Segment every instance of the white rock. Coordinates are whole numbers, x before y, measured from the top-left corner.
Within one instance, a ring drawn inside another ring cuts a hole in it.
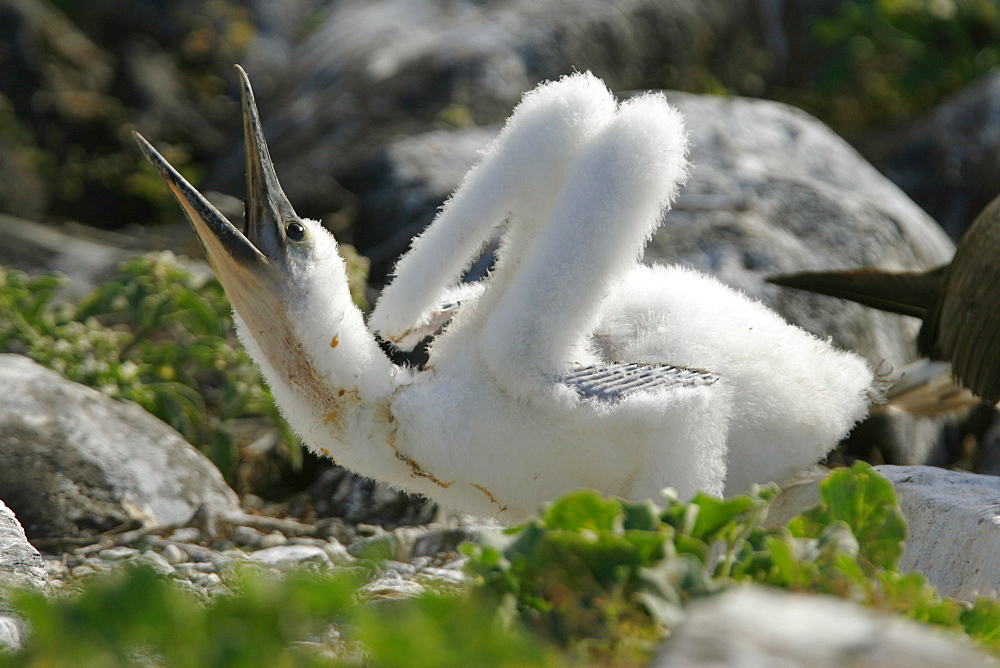
[[[356,561],[356,558],[349,553],[346,546],[335,539],[330,539],[323,544],[322,548],[335,565],[347,565]]]
[[[899,668],[915,666],[926,668],[971,668],[977,666],[996,666],[1000,663],[965,638],[907,619],[869,609],[852,602],[831,597],[791,593],[757,586],[735,588],[716,597],[699,600],[690,606],[688,619],[679,627],[652,664],[654,668],[685,668],[735,666],[742,668]]]
[[[0,359],[0,498],[19,514],[28,536],[88,536],[133,520],[156,524],[186,521],[201,506],[214,513],[238,512],[239,500],[210,460],[185,441],[177,432],[135,404],[116,401],[97,391],[71,381],[21,355],[1,354]]]
[[[1000,478],[924,466],[898,466],[882,465],[874,468],[893,482],[903,514],[909,525],[909,535],[899,567],[904,571],[920,570],[943,595],[969,600],[977,595],[995,595],[1000,589]],[[819,502],[818,484],[828,473],[824,471],[811,471],[785,486],[769,509],[768,524],[783,524],[804,508]]]
[[[139,550],[125,546],[117,546],[100,551],[97,555],[100,559],[111,561],[118,561],[132,559],[139,555]]]
[[[25,640],[28,634],[28,630],[24,622],[18,618],[10,615],[0,614],[0,652],[6,653],[5,650],[16,651],[22,649]]]
[[[169,544],[162,550],[161,554],[168,563],[173,565],[185,562],[190,558],[185,551],[173,544]]]
[[[249,555],[250,559],[255,562],[281,569],[290,568],[306,564],[318,564],[328,566],[332,565],[331,560],[324,549],[316,546],[300,545],[283,545],[260,550]]]
[[[26,586],[44,590],[47,586],[48,580],[45,564],[40,554],[27,540],[24,530],[13,512],[0,499],[0,589],[6,586]]]
[[[288,538],[278,531],[275,531],[262,537],[259,542],[260,547],[265,548],[280,546],[288,543]]]
[[[892,481],[899,496],[901,508],[909,524],[910,532],[900,566],[903,571],[916,570],[922,572],[943,594],[971,601],[976,595],[995,596],[1000,592],[1000,478],[922,466],[901,467],[882,465],[874,468]]]
[[[419,595],[425,591],[425,587],[419,583],[406,579],[395,570],[389,570],[377,579],[361,587],[361,591],[374,598],[384,598],[391,599],[406,598]]]

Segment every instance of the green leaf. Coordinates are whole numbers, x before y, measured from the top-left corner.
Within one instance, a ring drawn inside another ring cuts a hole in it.
[[[548,528],[575,531],[586,529],[594,531],[606,531],[621,530],[624,518],[622,503],[618,499],[604,497],[594,490],[582,489],[568,493],[547,507],[542,514],[542,521]]]
[[[821,504],[803,512],[788,525],[794,536],[818,537],[825,528],[839,521],[844,522],[858,539],[860,556],[874,568],[888,569],[896,566],[903,552],[903,543],[907,535],[907,526],[900,510],[894,488],[890,481],[863,462],[857,462],[850,468],[835,469],[820,485]]]

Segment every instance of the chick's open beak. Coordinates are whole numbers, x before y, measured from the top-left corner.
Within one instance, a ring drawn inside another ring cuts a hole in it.
[[[247,195],[245,211],[246,236],[266,257],[279,258],[284,243],[283,224],[298,218],[278,181],[263,133],[252,89],[248,77],[243,69],[237,65],[236,69],[241,79],[244,136],[246,149],[246,169]]]
[[[210,264],[224,284],[226,275],[260,274],[267,266],[280,262],[285,238],[281,228],[285,223],[298,218],[278,182],[264,137],[249,80],[243,69],[236,65],[241,80],[246,158],[247,195],[245,213],[245,228],[243,233],[233,225],[200,193],[192,186],[138,133],[133,133],[141,149],[167,185],[193,225],[206,251]]]
[[[137,132],[132,133],[148,160],[158,172],[184,211],[204,246],[209,261],[218,276],[228,268],[261,266],[267,263],[266,259],[249,240],[218,211],[214,206],[171,166],[156,149]]]

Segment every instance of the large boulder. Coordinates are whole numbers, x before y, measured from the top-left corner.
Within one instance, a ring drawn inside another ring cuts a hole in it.
[[[1000,478],[932,467],[883,465],[874,467],[893,483],[903,514],[909,525],[909,533],[899,566],[902,571],[920,571],[943,595],[970,600],[977,595],[996,596],[1000,590]],[[819,502],[818,484],[827,474],[823,471],[814,471],[805,474],[784,488],[769,508],[768,523],[782,524],[802,510]]]
[[[744,586],[692,603],[687,620],[675,631],[651,665],[657,668],[702,668],[722,666],[767,666],[823,668],[898,668],[904,666],[919,666],[923,668],[951,668],[955,666],[998,666],[1000,662],[970,641],[942,630],[901,617],[868,609],[856,603],[831,597],[788,592],[757,586]]]
[[[942,103],[925,118],[890,139],[877,144],[872,159],[884,172],[937,220],[954,238],[958,238],[983,208],[1000,194],[1000,69],[990,72]]]
[[[186,521],[200,508],[219,513],[239,511],[238,499],[211,462],[175,431],[136,405],[114,401],[101,393],[70,381],[22,356],[0,355],[0,444],[0,497],[17,515],[30,538],[90,536],[130,523],[160,524]]]

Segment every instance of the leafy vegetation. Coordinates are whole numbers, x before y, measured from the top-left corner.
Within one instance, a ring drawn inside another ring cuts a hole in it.
[[[133,401],[180,431],[187,440],[204,451],[228,478],[232,476],[237,457],[231,425],[240,419],[255,418],[277,431],[293,464],[301,457],[297,440],[278,412],[258,372],[234,336],[230,303],[215,278],[201,279],[179,264],[170,252],[137,257],[123,264],[113,279],[101,285],[77,304],[67,304],[56,299],[64,280],[51,274],[33,277],[0,267],[0,351],[22,353],[73,380],[97,389],[114,398]],[[365,265],[346,247],[355,295],[363,295]]]
[[[842,3],[836,16],[815,22],[814,37],[819,45],[828,49],[831,55],[815,83],[816,99],[802,101],[840,127],[905,120],[933,106],[943,97],[1000,64],[1000,6],[993,0],[851,0]]]
[[[795,517],[786,528],[763,525],[773,488],[726,500],[700,495],[687,504],[672,500],[664,507],[603,497],[593,491],[578,491],[561,498],[526,523],[466,547],[472,583],[462,595],[438,590],[405,600],[366,601],[356,588],[372,572],[336,571],[324,576],[298,574],[281,579],[254,571],[238,570],[226,578],[232,593],[204,603],[161,576],[142,570],[85,585],[80,594],[52,599],[37,593],[18,594],[12,603],[35,630],[28,648],[7,658],[15,666],[126,665],[143,656],[145,662],[172,666],[321,665],[367,662],[382,666],[481,665],[555,666],[579,663],[641,665],[684,615],[686,603],[742,583],[755,583],[798,591],[832,594],[964,634],[1000,654],[1000,602],[985,598],[970,604],[940,596],[919,573],[902,574],[897,567],[906,530],[891,483],[866,465],[835,471],[821,486],[821,503]],[[339,634],[323,633],[333,623]]]

